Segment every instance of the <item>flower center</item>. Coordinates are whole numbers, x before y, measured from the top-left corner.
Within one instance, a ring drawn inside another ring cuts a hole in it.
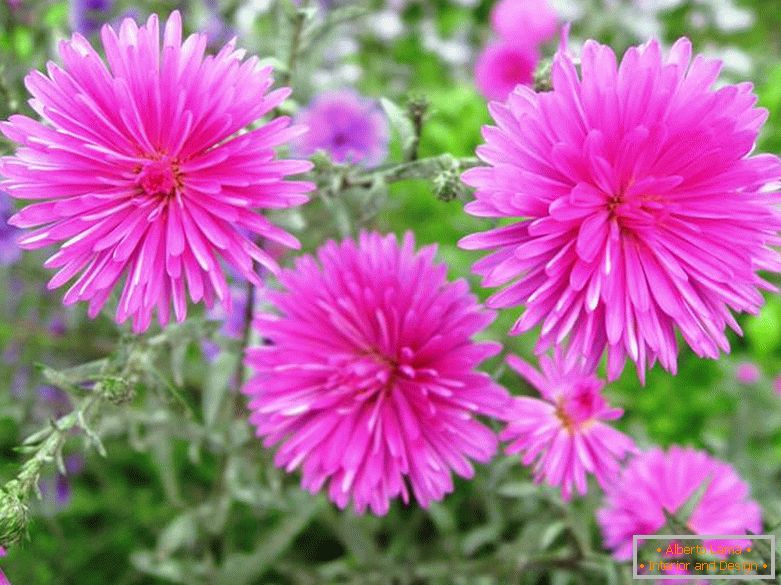
[[[167,159],[160,160],[151,160],[147,162],[141,167],[136,180],[136,184],[142,188],[146,195],[153,197],[172,196],[177,186],[177,178],[178,170],[177,166]]]
[[[583,384],[566,393],[561,394],[555,401],[555,413],[565,429],[571,433],[579,429],[589,426],[594,420],[604,402],[595,387],[590,384]]]

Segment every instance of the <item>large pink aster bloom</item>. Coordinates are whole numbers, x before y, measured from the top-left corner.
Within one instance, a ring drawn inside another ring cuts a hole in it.
[[[657,447],[634,458],[616,481],[607,488],[604,507],[598,511],[598,520],[602,530],[605,546],[613,551],[613,555],[621,561],[632,558],[632,537],[636,534],[654,534],[666,524],[665,511],[675,515],[707,481],[707,486],[701,495],[688,519],[681,518],[694,534],[745,534],[749,531],[758,534],[762,527],[759,505],[749,499],[749,487],[738,475],[732,466],[713,458],[707,453],[690,448],[673,446],[666,453]],[[719,541],[705,542],[716,546],[747,545],[749,541]]]
[[[474,266],[486,286],[508,285],[488,300],[489,307],[527,306],[511,332],[518,335],[541,323],[538,351],[566,342],[595,365],[607,347],[609,378],[617,378],[628,354],[637,365],[641,380],[656,359],[674,374],[677,356],[676,329],[699,356],[718,358],[719,350],[730,351],[725,326],[741,331],[730,311],[756,313],[764,300],[758,289],[777,290],[757,275],[757,270],[780,270],[779,255],[769,246],[779,244],[778,194],[762,192],[764,185],[781,176],[781,162],[773,155],[750,155],[767,111],[753,107],[756,100],[749,83],[713,88],[721,63],[698,56],[692,62],[690,41],[681,38],[664,58],[657,41],[629,49],[619,67],[612,49],[589,40],[582,50],[580,79],[573,60],[562,50],[555,56],[552,73],[553,91],[538,94],[519,86],[504,104],[489,105],[497,125],[484,128],[485,143],[477,153],[488,165],[465,172],[462,180],[478,189],[466,211],[480,217],[521,219],[503,227],[462,239],[462,248],[495,250]]]
[[[48,284],[53,289],[77,277],[64,298],[65,305],[87,300],[90,316],[96,316],[115,288],[122,288],[115,316],[120,323],[131,317],[136,333],[148,328],[155,308],[161,325],[168,322],[171,301],[177,321],[186,319],[186,291],[194,303],[202,300],[210,307],[216,298],[229,305],[230,294],[220,262],[225,262],[250,281],[260,285],[252,261],[277,271],[276,262],[250,239],[253,233],[296,248],[297,240],[254,211],[302,204],[312,186],[303,182],[283,182],[284,177],[310,169],[308,161],[276,160],[274,149],[300,133],[282,117],[243,134],[236,134],[280,104],[290,92],[286,88],[267,93],[272,83],[270,67],[259,67],[256,56],[243,61],[244,52],[229,42],[216,56],[203,56],[208,39],[200,33],[183,40],[180,14],[175,11],[166,23],[161,47],[158,20],[154,15],[140,28],[130,19],[124,20],[118,32],[107,25],[100,31],[109,67],[79,33],[59,45],[63,66],[48,64],[48,76],[33,71],[25,81],[34,98],[30,103],[44,122],[16,115],[0,127],[5,136],[20,145],[15,156],[0,159],[1,187],[13,197],[42,201],[26,207],[9,221],[19,228],[39,227],[20,239],[20,246],[29,249],[62,244],[44,266],[60,269]]]
[[[510,441],[506,449],[507,454],[521,453],[524,466],[534,464],[535,481],[561,487],[562,498],[569,501],[575,488],[580,495],[587,493],[587,474],[593,474],[603,486],[616,476],[621,460],[636,450],[632,439],[603,422],[621,418],[623,409],[610,407],[601,393],[605,383],[586,368],[583,359],[556,352],[552,359],[545,354],[539,358],[542,373],[517,356],[508,356],[507,363],[534,387],[544,398],[518,397],[509,415],[510,422],[501,434],[499,439]]]
[[[487,463],[498,447],[494,432],[475,419],[475,415],[502,416],[510,404],[510,396],[486,374],[475,370],[479,363],[500,351],[500,344],[471,340],[493,320],[494,315],[477,304],[465,281],[447,282],[445,264],[434,264],[435,246],[427,246],[416,253],[412,234],[406,234],[400,245],[392,234],[362,233],[358,241],[328,242],[318,250],[317,258],[307,255],[297,259],[295,269],[282,271],[281,281],[287,291],[271,293],[270,300],[281,315],[261,315],[255,327],[270,344],[248,351],[248,363],[258,372],[243,389],[250,397],[251,421],[267,447],[281,443],[275,462],[287,471],[302,468],[302,486],[313,493],[328,483],[328,496],[342,509],[351,502],[360,514],[368,508],[380,516],[388,511],[390,500],[399,496],[408,503],[409,487],[423,508],[453,490],[451,471],[465,478],[473,475],[471,459]]]

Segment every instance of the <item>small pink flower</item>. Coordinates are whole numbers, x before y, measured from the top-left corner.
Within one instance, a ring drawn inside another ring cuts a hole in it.
[[[488,44],[478,57],[475,67],[475,79],[478,89],[487,99],[504,101],[517,85],[529,85],[533,82],[535,69],[540,57],[539,52],[534,46],[515,42],[498,41]]]
[[[752,385],[758,383],[761,378],[761,372],[759,368],[756,364],[749,362],[741,362],[736,366],[735,375],[736,379],[740,384],[747,385]]]
[[[539,358],[542,374],[518,356],[509,356],[506,361],[543,396],[543,400],[529,397],[516,398],[509,423],[500,436],[500,440],[511,441],[506,449],[507,454],[523,453],[523,465],[534,465],[535,481],[561,487],[562,496],[566,501],[571,498],[574,487],[582,496],[587,490],[587,474],[592,473],[603,486],[616,475],[621,460],[637,450],[632,439],[603,422],[620,418],[624,410],[610,407],[601,394],[605,383],[584,367],[584,360],[570,356],[564,357],[557,351],[552,358],[544,355]]]
[[[777,251],[781,221],[778,193],[763,188],[781,177],[781,161],[775,155],[754,153],[754,145],[768,112],[757,107],[751,83],[714,87],[722,63],[692,54],[691,42],[680,38],[665,57],[657,40],[628,50],[620,64],[611,48],[589,40],[584,44],[579,68],[566,51],[558,51],[552,67],[552,91],[538,93],[519,85],[504,104],[494,102],[488,106],[497,125],[484,128],[485,143],[476,152],[486,164],[463,173],[464,183],[476,188],[475,200],[465,207],[471,215],[508,221],[506,225],[462,239],[462,248],[491,251],[473,267],[487,287],[504,287],[486,301],[493,308],[526,307],[510,332],[518,335],[540,326],[537,354],[562,345],[585,356],[593,368],[606,352],[608,377],[617,378],[628,357],[635,363],[641,380],[656,361],[673,374],[677,371],[678,335],[698,356],[716,359],[730,349],[726,328],[741,332],[734,313],[757,313],[764,302],[761,291],[778,289],[760,273],[781,271],[781,259]]]
[[[1,569],[0,572],[0,585],[11,585],[10,582]],[[3,557],[7,555],[6,550],[2,547],[0,547],[0,557]]]
[[[602,530],[605,547],[613,550],[614,558],[627,561],[632,555],[632,537],[636,534],[654,534],[667,523],[664,512],[676,514],[681,508],[706,481],[707,486],[688,519],[681,518],[694,534],[745,534],[749,531],[759,534],[762,527],[760,509],[756,502],[749,499],[749,486],[738,475],[732,466],[713,458],[705,452],[673,445],[666,453],[657,447],[634,457],[618,479],[607,487],[604,506],[598,511],[598,521]],[[748,541],[720,541],[706,541],[706,545],[747,545]]]
[[[501,0],[496,3],[491,11],[490,20],[493,30],[501,37],[509,42],[521,42],[535,46],[550,40],[556,35],[559,26],[557,13],[550,5],[548,0]]]
[[[25,79],[41,122],[19,115],[0,125],[3,134],[18,145],[15,156],[0,158],[0,188],[15,198],[35,200],[8,221],[19,228],[36,228],[19,239],[21,248],[32,249],[60,245],[43,266],[59,270],[47,286],[54,289],[76,279],[64,296],[64,303],[89,302],[88,315],[94,318],[117,289],[116,319],[120,324],[131,318],[135,333],[147,330],[155,312],[161,325],[168,324],[172,305],[177,322],[186,319],[187,299],[212,307],[217,300],[230,309],[230,294],[223,270],[228,266],[256,285],[262,284],[253,266],[256,262],[275,272],[278,264],[252,238],[259,237],[297,248],[297,240],[257,211],[301,205],[314,185],[303,182],[285,182],[285,177],[311,169],[309,161],[275,159],[275,150],[302,132],[282,116],[241,134],[247,126],[270,114],[290,93],[287,89],[272,91],[271,69],[229,43],[216,55],[206,57],[207,37],[199,33],[182,40],[181,14],[174,12],[160,31],[156,14],[141,26],[126,18],[117,31],[107,25],[100,30],[106,62],[80,33],[59,44],[62,66],[49,62],[47,75],[34,71]]]
[[[511,403],[509,394],[476,366],[500,350],[498,343],[472,341],[493,319],[493,314],[478,304],[465,281],[447,282],[445,264],[434,264],[435,246],[428,246],[416,252],[410,232],[400,244],[392,234],[362,233],[358,241],[326,242],[314,256],[298,257],[295,268],[283,271],[280,280],[286,291],[268,293],[279,314],[260,314],[255,327],[269,344],[249,350],[247,360],[257,373],[242,390],[250,396],[251,421],[267,447],[280,445],[274,462],[288,472],[301,468],[302,486],[314,494],[326,485],[330,499],[343,509],[351,502],[357,512],[387,513],[391,500],[400,496],[406,504],[411,492],[423,508],[453,490],[452,472],[469,479],[474,473],[471,460],[488,462],[497,448],[496,434],[476,418],[480,415],[503,417]]]

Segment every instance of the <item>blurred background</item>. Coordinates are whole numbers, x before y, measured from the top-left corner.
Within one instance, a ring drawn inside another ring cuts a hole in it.
[[[107,450],[104,458],[75,434],[67,444],[64,470],[50,466],[40,483],[42,498],[34,506],[29,539],[12,549],[0,565],[16,585],[265,584],[491,585],[629,582],[627,567],[610,562],[593,518],[602,494],[596,489],[565,507],[553,490],[534,486],[518,459],[499,456],[470,482],[458,481],[455,493],[426,511],[396,503],[386,518],[356,517],[298,489],[298,477],[282,474],[251,434],[235,384],[242,338],[240,322],[197,310],[191,324],[168,329],[149,361],[132,403],[106,408],[94,425]],[[314,108],[320,95],[349,90],[382,116],[373,160],[317,154],[315,176],[322,190],[340,197],[317,196],[304,209],[281,218],[310,251],[325,238],[350,234],[356,223],[398,233],[412,229],[420,244],[436,242],[453,278],[465,276],[482,299],[487,296],[469,270],[477,255],[456,248],[459,237],[488,226],[461,210],[467,195],[456,185],[417,180],[354,187],[332,186],[347,161],[365,166],[402,161],[412,148],[420,159],[447,153],[459,158],[474,156],[482,125],[490,122],[485,97],[497,89],[475,84],[475,68],[487,46],[504,42],[490,24],[491,0],[316,1],[232,0],[132,1],[112,0],[0,0],[0,119],[19,112],[31,115],[22,78],[55,57],[57,43],[75,30],[96,41],[101,24],[181,10],[187,30],[207,32],[214,51],[230,40],[278,68],[277,79],[294,88],[285,112],[295,116]],[[631,368],[605,390],[609,400],[627,412],[616,425],[643,446],[695,445],[734,465],[753,490],[768,528],[781,523],[781,297],[771,297],[760,315],[740,319],[746,336],[731,338],[733,353],[718,362],[701,360],[683,347],[675,378],[655,367],[643,388]],[[47,421],[68,412],[75,397],[51,385],[53,370],[72,367],[119,351],[130,335],[104,314],[89,322],[83,307],[63,308],[61,291],[46,291],[45,252],[17,253],[14,230],[0,223],[0,481],[12,479],[24,457],[14,448]],[[772,111],[757,148],[781,155],[781,5],[778,0],[559,0],[550,4],[559,23],[571,22],[573,49],[589,37],[610,45],[618,52],[655,36],[667,44],[686,34],[698,51],[724,60],[723,82],[753,80],[762,105]],[[520,311],[507,310],[487,334],[529,359],[535,335],[508,339],[505,334]],[[567,550],[573,538],[594,555],[592,564],[581,566],[521,562]],[[494,360],[488,366],[515,395],[530,392],[525,383]],[[538,42],[534,66],[552,56],[559,39],[551,36]],[[0,192],[0,214],[7,218],[15,204]],[[246,290],[236,285],[236,301],[246,303]],[[0,155],[10,151],[0,137]]]

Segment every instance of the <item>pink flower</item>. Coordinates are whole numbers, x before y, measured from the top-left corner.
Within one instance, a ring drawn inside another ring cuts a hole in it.
[[[203,57],[207,39],[201,33],[182,40],[181,16],[175,11],[166,23],[161,51],[157,16],[153,15],[140,29],[131,19],[125,19],[117,33],[107,25],[100,31],[109,67],[79,33],[59,45],[63,68],[50,62],[47,76],[35,71],[25,79],[43,123],[18,115],[0,126],[4,135],[20,145],[15,156],[0,159],[1,187],[16,198],[39,200],[11,218],[10,223],[21,228],[39,227],[19,240],[22,248],[33,249],[60,243],[60,248],[44,266],[60,269],[48,284],[53,289],[77,277],[63,299],[66,305],[87,300],[91,318],[97,315],[115,288],[121,288],[115,318],[121,323],[132,317],[134,332],[146,331],[156,308],[160,324],[168,323],[171,301],[177,321],[185,320],[187,310],[186,291],[194,303],[203,300],[210,308],[217,298],[230,310],[229,289],[220,263],[224,262],[253,283],[260,284],[252,261],[276,271],[278,266],[249,236],[254,233],[296,248],[298,241],[253,210],[291,207],[306,202],[305,193],[314,187],[306,182],[284,182],[284,176],[309,170],[310,162],[275,159],[274,148],[301,133],[281,117],[244,134],[237,133],[275,108],[290,94],[286,88],[266,93],[272,83],[270,67],[259,67],[257,57],[242,61],[245,52],[228,43],[216,56]]]
[[[517,335],[541,324],[537,352],[566,343],[594,366],[607,348],[609,379],[618,377],[628,356],[636,363],[640,379],[656,360],[675,374],[677,357],[676,329],[698,356],[717,358],[720,350],[730,351],[725,326],[741,333],[732,312],[757,312],[764,301],[758,289],[777,290],[757,274],[758,270],[778,271],[781,266],[776,250],[781,217],[775,207],[779,194],[762,192],[763,185],[781,176],[781,161],[773,155],[750,155],[767,111],[757,108],[750,83],[713,88],[721,63],[698,56],[692,62],[689,40],[679,39],[665,59],[656,40],[628,50],[619,68],[611,49],[588,40],[582,51],[581,80],[571,57],[561,50],[553,60],[552,91],[539,93],[518,86],[505,104],[492,103],[490,109],[497,126],[484,128],[485,143],[477,153],[488,166],[467,170],[462,180],[478,189],[466,209],[471,215],[494,218],[522,218],[508,225],[462,239],[462,248],[495,250],[473,267],[488,287],[507,285],[487,301],[493,308],[527,307],[510,332]]]
[[[502,416],[510,405],[508,393],[475,367],[501,349],[498,343],[472,341],[495,317],[479,305],[464,280],[448,283],[445,264],[434,264],[435,245],[415,251],[411,232],[399,244],[394,236],[363,232],[358,241],[328,242],[317,251],[317,258],[307,255],[297,259],[295,269],[283,271],[280,279],[286,291],[269,294],[280,315],[260,315],[254,324],[269,344],[248,351],[248,362],[258,373],[243,389],[250,397],[251,420],[267,447],[281,444],[274,462],[289,472],[302,468],[302,486],[314,494],[328,482],[328,497],[343,509],[352,501],[356,511],[385,514],[393,497],[409,502],[409,488],[423,508],[453,490],[451,471],[467,479],[474,474],[470,459],[487,463],[496,451],[497,439],[493,431],[476,420],[475,415]]]
[[[491,11],[490,20],[493,30],[501,37],[508,41],[526,43],[534,46],[549,41],[556,35],[558,28],[558,16],[547,0],[501,0],[496,3]]]
[[[774,379],[773,384],[773,388],[776,394],[781,395],[781,374]]]
[[[542,374],[518,356],[509,356],[506,362],[543,395],[543,400],[529,397],[516,397],[509,424],[500,435],[501,440],[511,441],[505,450],[509,454],[522,453],[524,466],[534,464],[535,481],[561,487],[562,496],[566,501],[571,498],[574,487],[582,496],[587,490],[587,474],[592,472],[603,487],[618,472],[620,460],[637,450],[632,439],[602,422],[621,418],[623,409],[611,408],[601,394],[604,383],[586,368],[582,359],[562,356],[557,350],[552,359],[544,354],[539,358]]]
[[[758,383],[761,378],[761,372],[759,368],[756,364],[749,362],[741,362],[736,366],[735,375],[736,379],[740,384],[747,385],[752,385]]]
[[[654,534],[666,524],[665,511],[675,515],[706,481],[707,486],[688,519],[681,518],[692,532],[699,534],[745,534],[749,531],[759,533],[762,526],[759,506],[748,498],[749,487],[738,475],[732,466],[715,459],[705,452],[674,446],[666,453],[657,447],[634,458],[618,480],[606,488],[605,506],[598,511],[598,521],[601,527],[605,546],[613,550],[614,558],[627,561],[632,555],[632,536],[636,534]],[[749,541],[719,541],[706,541],[706,546],[712,544],[716,546],[747,545]]]
[[[505,100],[517,85],[529,85],[533,82],[535,69],[540,57],[538,49],[534,46],[522,43],[499,41],[487,45],[478,57],[475,67],[475,81],[479,90],[487,99],[496,100]]]
[[[0,585],[10,585],[10,582],[5,575],[1,569],[0,571]],[[0,557],[3,557],[7,555],[6,550],[2,547],[0,547]]]

